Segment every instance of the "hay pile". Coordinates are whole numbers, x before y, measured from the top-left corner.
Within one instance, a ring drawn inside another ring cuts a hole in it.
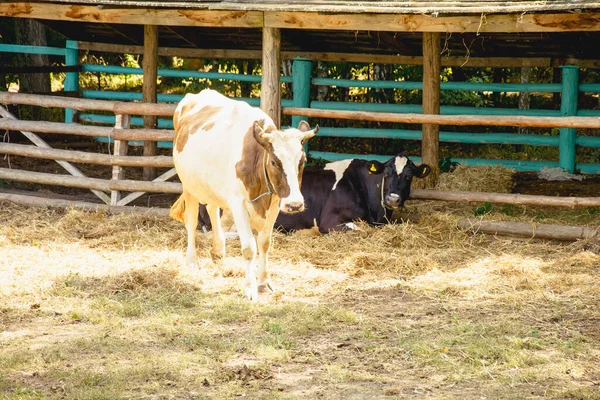
[[[440,190],[455,191],[489,192],[502,193],[510,193],[514,185],[513,176],[516,170],[499,166],[475,166],[459,165],[453,172],[440,174],[438,186],[436,188]]]

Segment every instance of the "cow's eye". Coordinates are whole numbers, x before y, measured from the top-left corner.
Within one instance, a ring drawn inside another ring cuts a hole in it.
[[[271,160],[271,166],[273,167],[277,167],[277,165],[275,161],[273,160]]]

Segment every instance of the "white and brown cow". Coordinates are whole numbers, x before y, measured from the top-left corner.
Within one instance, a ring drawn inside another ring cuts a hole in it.
[[[279,130],[270,117],[261,110],[241,101],[231,100],[215,91],[207,89],[197,94],[187,94],[177,107],[173,118],[175,133],[173,154],[175,167],[183,186],[183,193],[172,207],[170,216],[185,223],[188,238],[186,261],[188,265],[197,266],[197,256],[195,244],[195,231],[197,226],[199,203],[206,204],[213,230],[212,255],[214,259],[225,256],[225,237],[220,221],[220,208],[227,208],[231,210],[240,238],[243,256],[246,262],[246,279],[245,294],[252,301],[258,300],[258,290],[273,290],[267,266],[272,230],[279,211],[288,213],[299,212],[304,209],[304,199],[300,189],[301,178],[305,161],[304,142],[316,134],[318,127],[312,130],[307,122],[301,122],[298,129]],[[258,284],[254,271],[258,252]],[[253,228],[258,232],[258,247],[253,235]]]

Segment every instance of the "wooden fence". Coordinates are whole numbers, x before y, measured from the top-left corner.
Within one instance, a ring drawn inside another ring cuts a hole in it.
[[[171,156],[138,156],[128,155],[128,140],[151,141],[173,141],[174,131],[166,129],[131,129],[130,114],[171,117],[175,109],[175,105],[94,100],[0,92],[0,104],[23,104],[46,107],[59,107],[77,110],[97,110],[114,113],[117,121],[113,127],[92,126],[39,121],[19,121],[5,108],[0,105],[0,129],[20,131],[35,144],[29,145],[0,142],[0,153],[28,157],[54,160],[68,171],[70,175],[5,168],[0,168],[0,178],[5,180],[91,189],[104,204],[85,202],[71,202],[54,199],[41,199],[20,194],[0,193],[0,198],[30,205],[63,206],[67,205],[87,209],[104,210],[114,212],[131,212],[132,208],[125,207],[146,192],[171,193],[181,193],[181,183],[167,181],[176,175]],[[311,115],[316,112],[321,117],[339,117],[339,113],[344,113],[345,118],[384,120],[391,118],[399,122],[479,125],[504,123],[516,126],[550,126],[554,124],[576,128],[595,126],[600,128],[600,117],[521,117],[505,122],[506,117],[496,116],[465,116],[393,114],[287,108],[283,113],[291,115]],[[600,206],[600,197],[589,198],[532,196],[515,194],[479,193],[421,190],[413,190],[411,198],[479,202],[488,201],[502,203],[580,207]],[[108,138],[113,142],[113,154],[104,154],[51,148],[37,133],[65,134]],[[158,167],[170,169],[152,181],[126,179],[123,167]],[[71,163],[92,164],[104,166],[111,169],[111,180],[87,177]],[[167,210],[138,207],[139,211],[165,215]]]
[[[168,156],[128,156],[128,140],[153,141],[165,140],[172,141],[174,134],[173,130],[155,129],[130,129],[130,114],[161,116],[172,116],[176,105],[136,103],[69,98],[0,92],[0,103],[67,108],[78,110],[91,110],[113,112],[116,117],[115,127],[91,126],[39,121],[19,121],[5,108],[0,106],[0,129],[21,131],[36,146],[10,143],[0,143],[0,153],[35,158],[54,159],[71,174],[62,175],[5,168],[0,168],[0,179],[23,182],[90,189],[104,203],[113,206],[125,206],[141,196],[146,192],[173,193],[181,193],[181,183],[166,181],[176,175],[172,158]],[[57,134],[64,134],[106,138],[113,141],[113,154],[101,154],[79,151],[54,149],[39,136],[39,132]],[[170,169],[152,181],[127,180],[122,167],[161,167]],[[112,169],[112,179],[89,178],[71,163],[93,164],[107,166]],[[123,196],[123,192],[130,192],[127,196]]]
[[[600,83],[584,83],[579,80],[579,67],[598,68],[598,60],[568,60],[572,65],[563,65],[565,60],[492,58],[478,60],[474,58],[458,61],[449,57],[443,57],[442,65],[461,66],[468,60],[468,65],[499,67],[518,66],[562,67],[562,83],[499,83],[477,82],[441,82],[440,90],[476,92],[508,92],[561,93],[561,108],[556,110],[450,106],[441,105],[440,114],[454,117],[454,125],[476,125],[460,122],[464,115],[505,116],[504,119],[483,118],[479,126],[516,126],[510,122],[524,117],[566,117],[560,121],[549,122],[545,125],[517,125],[560,128],[560,134],[528,134],[496,132],[439,132],[439,141],[450,143],[527,145],[559,147],[559,160],[512,160],[456,158],[452,160],[468,165],[501,165],[518,170],[540,171],[544,167],[559,167],[571,172],[600,174],[600,162],[576,163],[578,148],[600,148],[600,137],[577,134],[574,128],[565,124],[571,116],[600,116],[600,110],[579,108],[578,98],[581,93],[600,93]],[[400,90],[422,90],[424,82],[399,80],[384,81],[337,79],[311,76],[314,62],[322,58],[317,54],[285,53],[282,57],[293,60],[292,76],[280,76],[281,82],[293,84],[293,99],[282,99],[282,107],[309,108],[316,111],[309,115],[316,117],[333,109],[341,111],[389,113],[410,115],[422,113],[422,105],[324,101],[310,99],[311,87],[320,86]],[[141,92],[121,92],[101,90],[79,90],[79,73],[141,75],[143,69],[105,65],[79,64],[79,50],[140,53],[143,48],[69,41],[64,48],[23,46],[0,44],[0,51],[19,52],[38,52],[65,57],[65,67],[76,69],[66,73],[65,91],[78,92],[85,98],[94,99],[132,101],[144,98]],[[337,126],[321,126],[320,137],[392,139],[397,140],[422,140],[422,131],[413,129],[344,128]],[[260,84],[262,77],[258,75],[167,69],[158,69],[158,75],[165,77],[239,81]],[[355,157],[381,160],[390,155],[332,153],[309,147],[309,157],[333,160]],[[208,53],[199,49],[163,49],[158,53],[186,57],[225,57],[224,53]],[[78,115],[81,122],[115,125],[115,115],[100,115],[89,112]],[[388,56],[386,63],[397,64],[421,64],[422,57],[410,57]],[[380,57],[356,59],[347,54],[337,54],[335,59],[359,62],[384,62]],[[177,102],[183,97],[179,94],[157,93],[159,102]],[[166,114],[156,122],[159,128],[172,128],[170,116]],[[144,125],[140,114],[130,114],[130,125]],[[308,114],[291,114],[293,127]],[[65,114],[67,123],[73,120],[73,108],[67,107]],[[259,98],[239,98],[254,106],[258,106]],[[158,147],[169,147],[173,144],[168,140],[159,140]],[[260,58],[260,52],[238,53],[254,58]],[[594,123],[581,128],[598,128]],[[412,158],[419,163],[421,158],[413,154]],[[98,134],[99,141],[107,138]],[[405,123],[415,122],[414,118]],[[342,113],[338,118],[345,118]]]

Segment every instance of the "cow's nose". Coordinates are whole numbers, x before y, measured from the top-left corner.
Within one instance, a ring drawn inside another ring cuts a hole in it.
[[[284,207],[284,211],[290,213],[300,212],[304,210],[304,202],[303,202],[297,201],[299,202],[292,202],[286,203]]]
[[[391,207],[397,207],[402,204],[400,204],[400,202],[401,199],[399,195],[394,193],[389,193],[391,194],[386,195],[385,200],[386,205],[390,206]]]

